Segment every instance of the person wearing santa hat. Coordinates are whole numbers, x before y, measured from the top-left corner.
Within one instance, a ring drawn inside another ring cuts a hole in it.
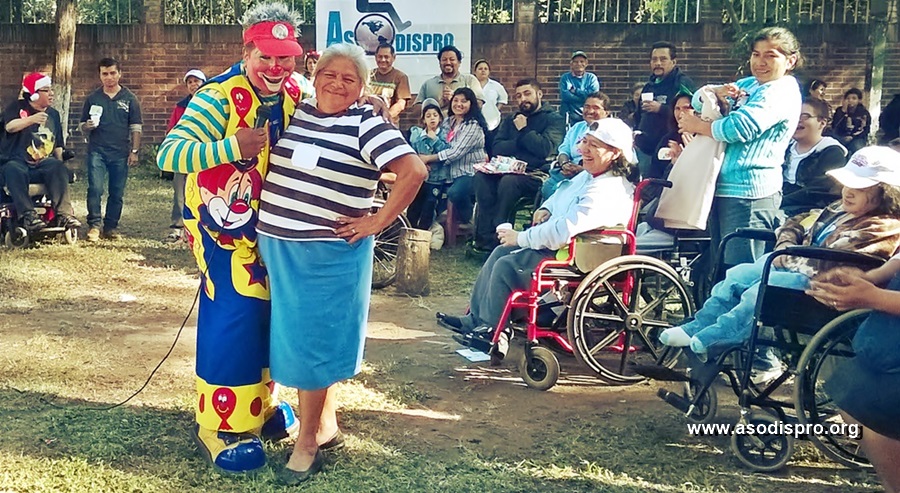
[[[2,117],[7,135],[0,153],[8,161],[0,167],[10,196],[24,227],[29,231],[41,230],[48,225],[35,213],[34,205],[28,194],[29,183],[44,183],[56,215],[53,221],[57,227],[76,228],[82,225],[74,216],[74,211],[69,198],[68,187],[69,173],[62,160],[64,142],[60,114],[52,107],[53,93],[50,76],[35,72],[24,76],[22,84],[22,98],[7,107]]]

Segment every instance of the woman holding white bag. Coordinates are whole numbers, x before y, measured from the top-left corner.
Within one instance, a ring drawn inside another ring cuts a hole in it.
[[[749,63],[752,76],[714,88],[721,105],[732,108],[723,118],[710,123],[688,113],[682,115],[678,122],[680,131],[706,135],[727,145],[719,174],[709,222],[712,244],[715,248],[723,236],[742,227],[775,229],[782,197],[782,167],[785,151],[799,119],[802,100],[799,85],[789,72],[799,65],[801,59],[798,40],[788,29],[777,27],[761,29],[753,39]],[[725,254],[725,263],[731,265],[753,261],[764,253],[762,242],[739,241],[731,241]],[[693,101],[694,108],[700,110],[699,90]]]

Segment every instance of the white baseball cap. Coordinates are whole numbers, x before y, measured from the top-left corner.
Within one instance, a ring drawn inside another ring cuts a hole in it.
[[[888,147],[878,146],[870,146],[862,149],[853,154],[848,162],[844,167],[826,172],[832,177],[845,186],[856,189],[864,189],[882,183],[896,186],[900,186],[900,153]]]
[[[194,77],[198,78],[202,82],[206,82],[207,78],[205,74],[201,70],[197,69],[191,69],[183,76],[183,81],[186,82],[189,77]]]
[[[620,150],[628,163],[633,164],[637,163],[637,159],[634,151],[633,132],[631,128],[624,122],[620,119],[609,117],[597,121],[591,124],[586,135],[590,135],[598,139],[607,144]]]

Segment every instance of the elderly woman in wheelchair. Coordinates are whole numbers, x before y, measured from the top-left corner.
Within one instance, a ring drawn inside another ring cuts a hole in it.
[[[886,259],[900,246],[900,154],[888,148],[872,146],[858,151],[845,167],[827,172],[843,185],[842,199],[823,210],[816,210],[790,218],[776,232],[776,250],[795,245],[816,246],[871,254]],[[713,287],[710,297],[689,323],[663,331],[659,339],[664,345],[689,348],[703,362],[708,355],[744,343],[750,338],[759,287],[768,253],[751,264],[742,264],[728,270],[724,279]],[[833,266],[819,260],[780,255],[773,262],[774,270],[770,273],[769,284],[785,288],[801,290],[808,288],[810,277]]]
[[[470,314],[460,317],[437,313],[438,322],[462,336],[459,341],[469,345],[491,346],[491,352],[496,360],[505,357],[512,331],[505,329],[497,343],[492,343],[493,327],[500,319],[507,300],[513,291],[527,288],[534,270],[542,260],[552,257],[576,235],[603,227],[627,224],[632,214],[634,186],[626,178],[631,174],[635,160],[633,149],[632,133],[629,127],[619,119],[607,118],[594,123],[579,145],[583,158],[582,164],[587,172],[578,174],[563,186],[535,212],[533,226],[521,233],[511,229],[497,228],[501,245],[494,249],[477,276],[470,301]]]

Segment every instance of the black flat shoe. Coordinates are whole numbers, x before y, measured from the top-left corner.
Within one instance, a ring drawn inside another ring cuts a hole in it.
[[[488,353],[492,347],[492,343],[491,339],[492,333],[474,332],[469,332],[464,334],[451,336],[453,339],[460,344],[483,352]]]
[[[333,438],[322,444],[318,446],[321,451],[329,451],[342,449],[345,445],[345,438],[343,434],[340,429],[331,437]]]
[[[276,479],[279,484],[286,486],[296,486],[308,480],[322,469],[326,460],[324,453],[320,450],[317,451],[313,461],[309,468],[303,471],[298,471],[290,469],[286,466],[276,474]]]

